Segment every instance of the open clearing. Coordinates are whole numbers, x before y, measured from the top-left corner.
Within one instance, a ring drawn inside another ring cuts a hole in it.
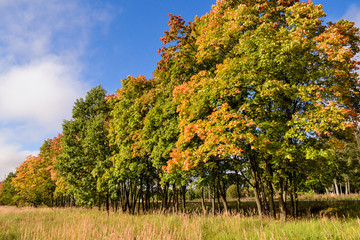
[[[267,219],[262,220],[256,217],[243,217],[239,215],[229,216],[205,216],[194,214],[159,214],[133,215],[114,213],[107,214],[103,211],[75,208],[70,209],[30,208],[2,207],[0,209],[0,239],[98,239],[360,239],[360,219],[327,218],[325,217],[312,219],[290,220],[284,223],[277,220]]]

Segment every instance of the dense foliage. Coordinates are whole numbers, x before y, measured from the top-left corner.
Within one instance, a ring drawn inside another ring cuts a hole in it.
[[[342,193],[359,192],[359,135],[357,129],[359,106],[359,89],[358,62],[354,59],[359,50],[360,34],[353,22],[345,20],[323,24],[325,15],[321,5],[293,0],[280,0],[274,1],[220,0],[209,13],[187,24],[180,16],[170,15],[169,29],[161,40],[165,46],[159,50],[162,57],[152,79],[128,77],[122,81],[122,87],[114,95],[106,96],[104,89],[99,86],[89,91],[85,99],[79,99],[74,106],[72,119],[63,123],[63,133],[55,139],[46,141],[39,156],[29,157],[2,185],[1,201],[6,204],[58,205],[71,204],[92,206],[105,204],[108,210],[110,206],[134,213],[136,208],[145,212],[153,208],[167,209],[172,206],[176,209],[185,208],[185,202],[197,188],[205,213],[205,197],[212,200],[212,211],[228,211],[227,197],[236,198],[238,210],[243,195],[254,195],[258,214],[276,217],[277,211],[282,220],[288,215],[297,216],[297,194],[308,191]]]

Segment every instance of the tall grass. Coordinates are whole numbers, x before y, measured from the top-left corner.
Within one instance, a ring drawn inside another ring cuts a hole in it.
[[[327,218],[292,220],[284,223],[276,220],[266,219],[260,219],[256,217],[243,217],[239,215],[227,216],[204,216],[197,214],[190,215],[178,214],[164,214],[132,215],[112,213],[108,216],[105,212],[95,210],[79,209],[63,209],[0,207],[0,239],[67,239],[162,239],[278,239],[360,239],[360,219]]]

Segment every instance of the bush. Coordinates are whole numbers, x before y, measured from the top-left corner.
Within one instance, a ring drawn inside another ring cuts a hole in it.
[[[227,199],[228,198],[237,198],[237,188],[235,184],[233,184],[229,186],[226,192]]]

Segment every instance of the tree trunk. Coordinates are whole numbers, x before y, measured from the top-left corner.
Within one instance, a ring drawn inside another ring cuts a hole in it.
[[[220,180],[221,181],[220,175],[220,171],[218,168],[217,173],[217,182],[218,192],[223,203],[225,214],[228,214],[228,208],[225,194],[223,189],[222,188],[221,184]]]
[[[279,193],[279,204],[280,220],[282,221],[286,221],[286,203],[283,198],[284,196],[284,180],[281,176],[279,179],[280,190]]]
[[[337,183],[336,178],[334,178],[334,186],[336,194],[337,195],[339,195],[340,194],[339,189],[339,187]]]
[[[109,194],[107,191],[106,198],[106,207],[107,215],[109,216],[110,207],[109,204]]]
[[[276,212],[274,200],[274,190],[271,182],[270,181],[268,182],[269,186],[269,197],[270,213],[271,217],[274,218],[276,217]]]
[[[334,184],[334,188],[335,188],[336,195],[339,195],[339,188],[338,187],[336,178],[333,179]]]
[[[345,195],[348,195],[348,185],[346,180],[345,185]]]
[[[269,200],[270,216],[273,218],[277,217],[276,216],[276,211],[274,201],[274,196],[273,179],[273,171],[271,163],[270,165],[270,160],[272,159],[266,159],[266,169],[269,176],[266,179],[266,184],[268,188],[269,192],[268,194],[269,196]]]
[[[251,169],[253,180],[253,184],[255,200],[257,207],[259,217],[262,218],[263,216],[262,207],[259,194],[260,190],[259,183],[257,176],[257,174],[256,163],[250,158]]]
[[[162,205],[162,209],[165,210],[167,209],[168,201],[168,191],[169,183],[166,183],[163,190]]]
[[[239,172],[235,171],[236,181],[237,198],[237,212],[240,212],[241,202],[241,196],[239,184],[239,178],[238,173]]]
[[[212,205],[212,213],[214,217],[215,214],[215,191],[216,187],[215,184],[215,180],[213,186],[213,190]]]
[[[203,214],[206,215],[206,211],[205,200],[205,189],[206,188],[202,187],[202,192],[201,196],[203,196],[201,198],[202,202],[201,200],[202,206]]]
[[[99,193],[98,198],[98,211],[102,210],[101,209],[101,198]]]
[[[217,199],[218,207],[218,211],[220,214],[222,210],[220,200],[219,188],[218,183],[216,189]]]
[[[182,187],[182,206],[183,212],[186,212],[186,207],[185,209],[186,205],[186,185],[185,185],[183,186]]]
[[[342,190],[342,186],[340,182],[339,186],[340,194],[341,196],[343,194]]]

